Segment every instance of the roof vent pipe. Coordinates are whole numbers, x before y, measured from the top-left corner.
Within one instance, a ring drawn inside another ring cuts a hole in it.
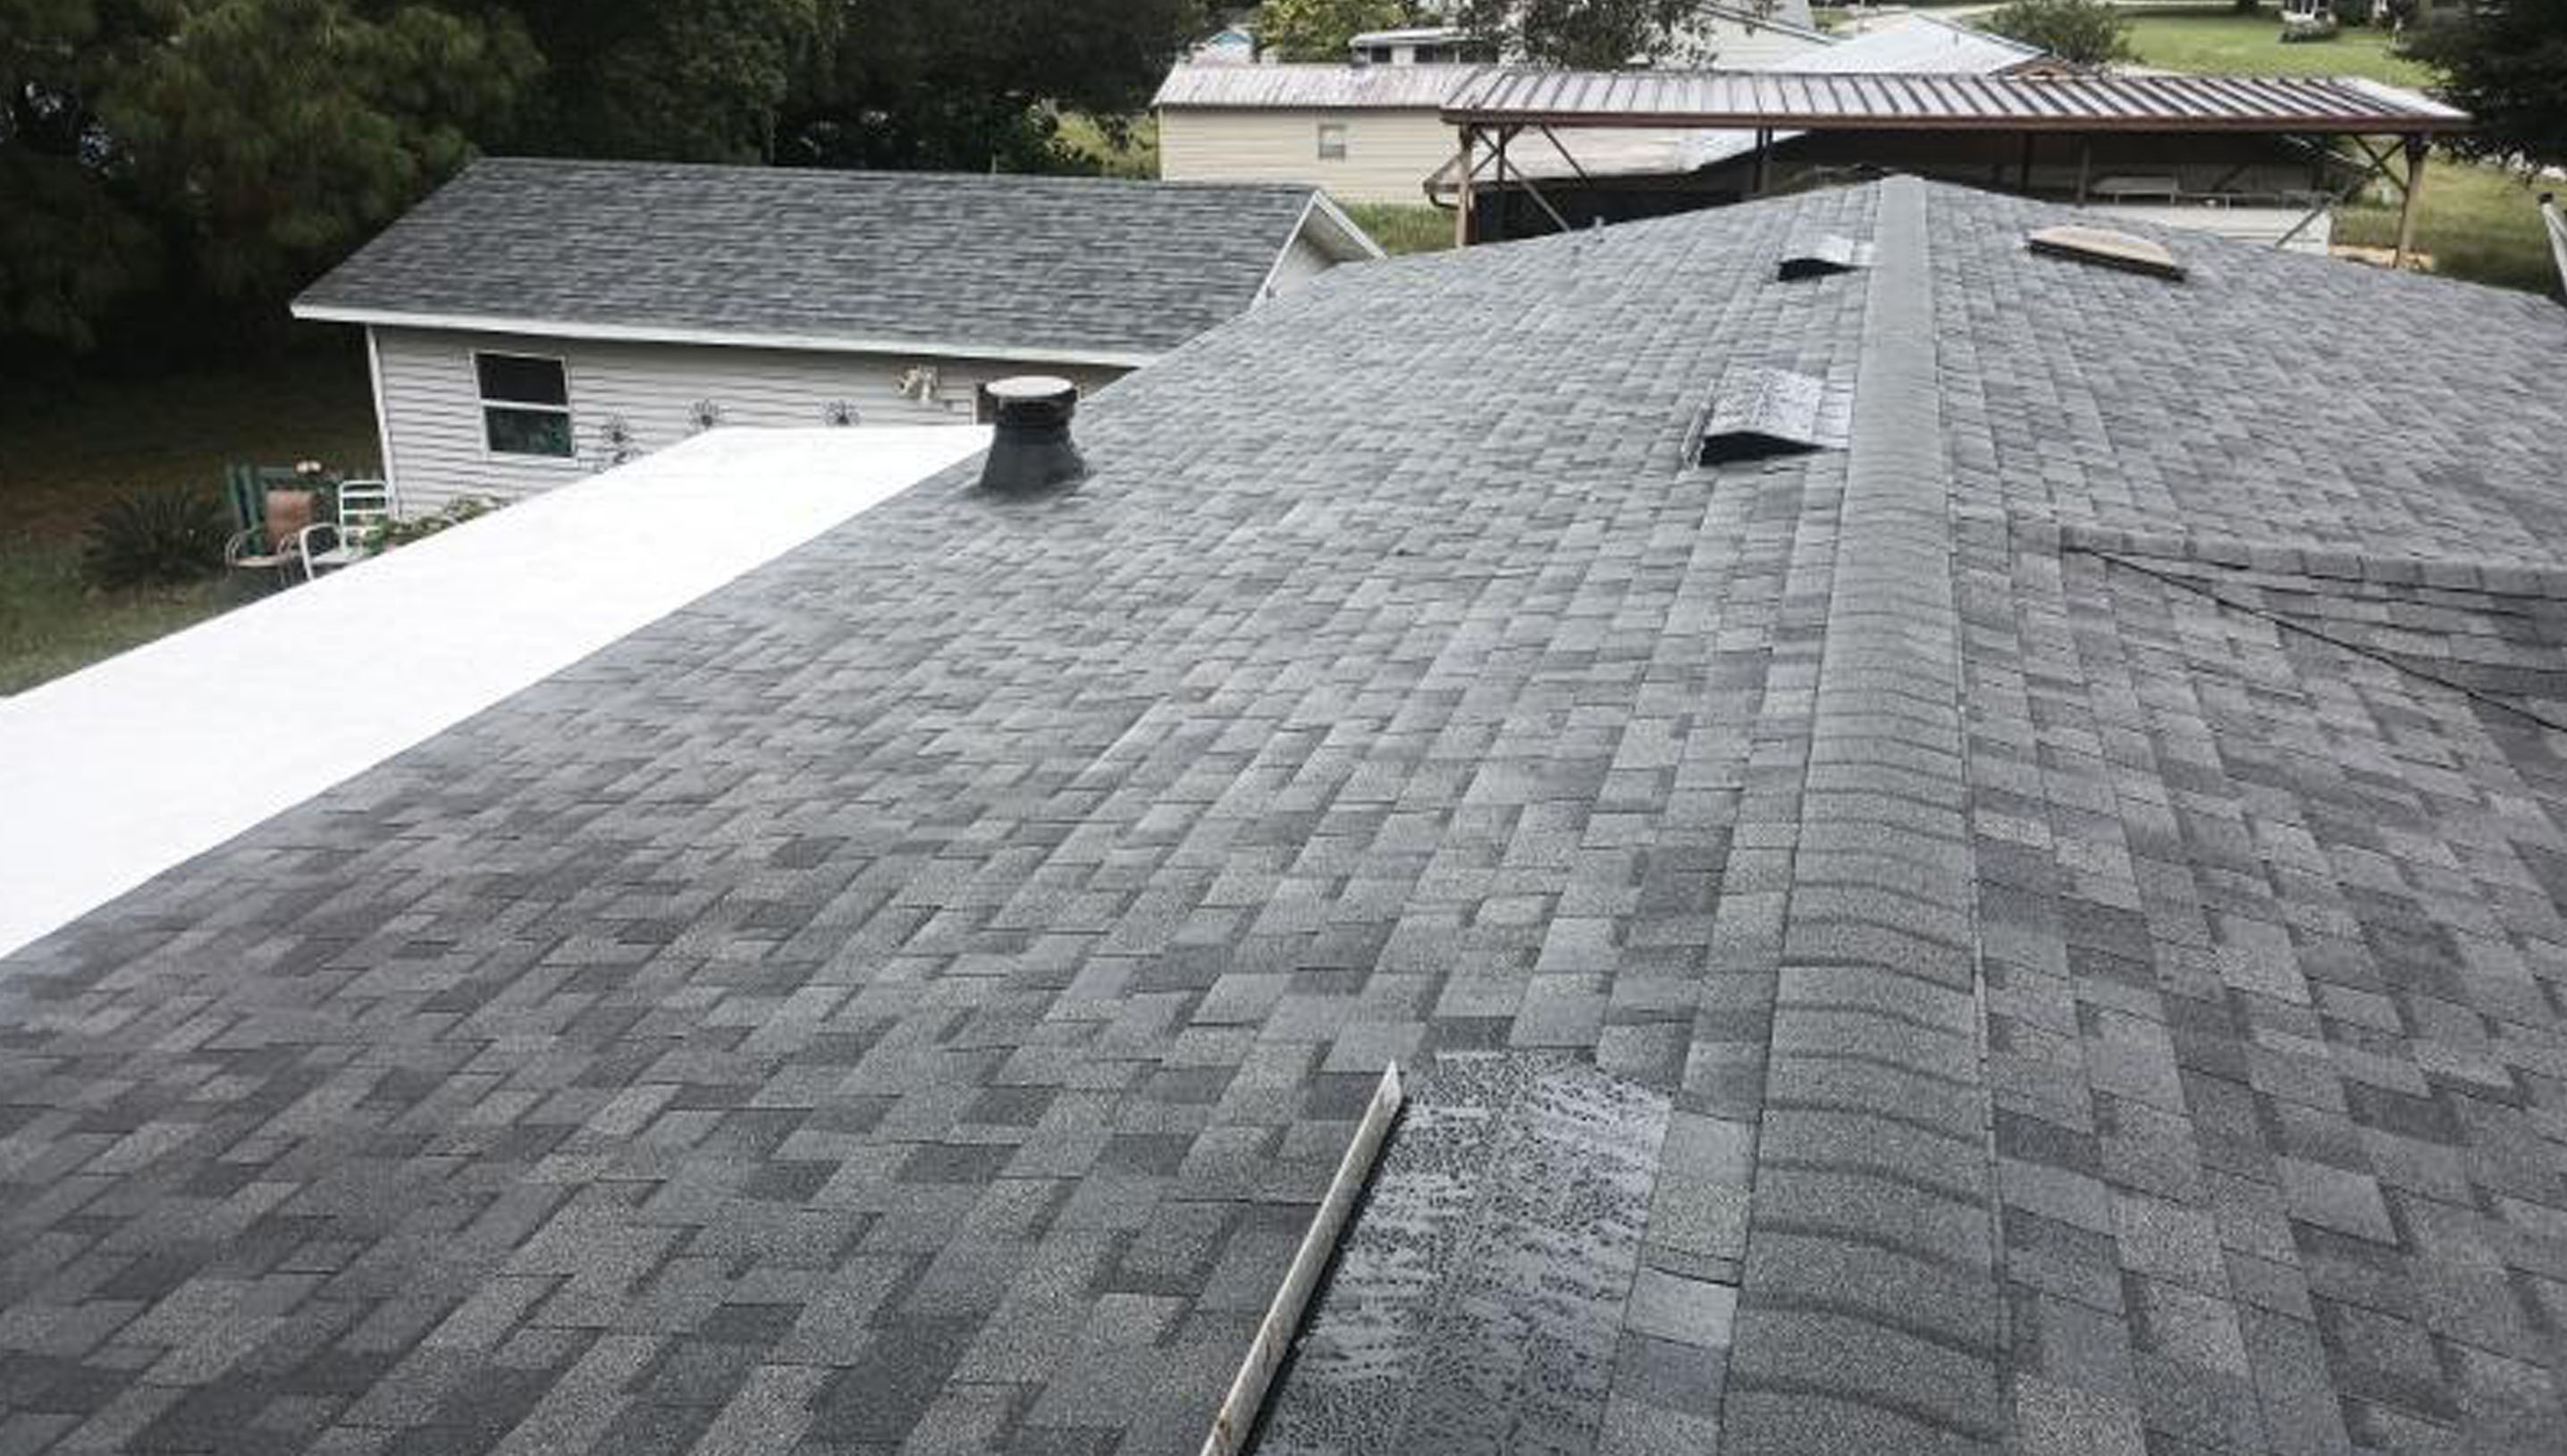
[[[2567,296],[2567,214],[2563,214],[2553,194],[2544,192],[2540,195],[2539,204],[2555,264],[2559,273],[2563,298]]]
[[[1071,438],[1070,425],[1078,401],[1077,388],[1070,380],[1049,376],[1019,376],[998,380],[985,387],[995,420],[995,435],[980,481],[982,488],[1004,493],[1026,494],[1072,484],[1086,477],[1086,466]]]

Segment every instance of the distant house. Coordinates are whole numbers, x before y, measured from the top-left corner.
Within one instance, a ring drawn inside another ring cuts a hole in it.
[[[1456,26],[1445,25],[1369,31],[1354,35],[1348,42],[1349,60],[1356,65],[1417,65],[1496,60],[1494,48],[1474,39],[1469,31]]]
[[[1743,3],[1703,3],[1670,35],[1663,55],[1651,58],[1662,63],[1707,64],[1746,69],[1764,69],[1834,38],[1816,28],[1808,0],[1772,0],[1771,4]],[[1349,61],[1359,65],[1412,65],[1505,60],[1492,45],[1474,39],[1469,31],[1452,23],[1364,32],[1349,38]]]
[[[1351,201],[1420,204],[1430,200],[1430,182],[1456,155],[1457,134],[1441,117],[1441,104],[1478,69],[1461,30],[1445,26],[1361,34],[1349,43],[1354,65],[1268,65],[1250,69],[1190,60],[1174,67],[1152,102],[1159,124],[1161,176],[1174,180],[1253,180],[1308,183]],[[1722,69],[1808,69],[1841,43],[1810,26],[1807,0],[1782,0],[1769,13],[1748,5],[1704,4],[1671,49],[1685,56],[1711,56]],[[1572,165],[1547,138],[1523,137],[1516,162],[1570,171]],[[1643,160],[1649,170],[1665,170],[1665,156],[1652,149]],[[1887,47],[1866,37],[1866,54],[1886,54]],[[1883,63],[1845,69],[1903,69]],[[1957,29],[1937,26],[1937,38]]]
[[[366,328],[385,465],[407,512],[464,495],[521,496],[625,460],[715,425],[808,426],[973,422],[986,382],[1034,367],[1097,388],[1270,296],[1288,292],[1334,264],[1380,255],[1367,234],[1308,186],[1190,185],[1079,178],[867,172],[487,158],[465,171],[298,297],[295,317]]]
[[[2027,75],[2071,72],[2078,69],[2039,47],[1926,13],[1909,13],[1874,21],[1871,25],[1824,49],[1804,50],[1788,64],[1765,69],[1810,73],[1851,74]]]
[[[1196,63],[1237,65],[1254,64],[1258,59],[1258,45],[1253,31],[1244,24],[1234,23],[1225,26],[1196,43],[1189,52],[1189,58]]]
[[[1342,200],[1423,205],[1429,198],[1429,179],[1454,158],[1457,137],[1440,115],[1442,103],[1490,57],[1450,25],[1361,34],[1350,41],[1350,64],[1260,65],[1254,69],[1189,59],[1172,69],[1152,103],[1159,125],[1161,176],[1169,179],[1289,181],[1321,186]],[[1808,0],[1779,0],[1769,11],[1752,4],[1704,4],[1670,45],[1671,56],[1703,58],[1724,69],[1801,69],[1840,43],[1811,25]],[[1568,168],[1568,161],[1545,138],[1523,138],[1523,156]]]
[[[1779,0],[1767,7],[1750,2],[1739,4],[1712,3],[1700,6],[1678,37],[1669,61],[1686,64],[1705,64],[1727,69],[1791,69],[1793,60],[1834,43],[1834,38],[1816,28],[1809,0]]]

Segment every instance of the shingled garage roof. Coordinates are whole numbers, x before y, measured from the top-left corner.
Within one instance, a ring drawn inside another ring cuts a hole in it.
[[[1610,1308],[1524,1338],[1505,1303],[1447,1307],[1499,1325],[1420,1352],[1417,1325],[1378,1323],[1372,1417],[1467,1407],[1548,1451],[2559,1451],[2566,1314],[2567,739],[2560,736],[2562,315],[2542,300],[2171,233],[2180,283],[2029,253],[2022,236],[2065,212],[1903,180],[1338,273],[1099,395],[1078,422],[1093,478],[1063,498],[999,504],[946,475],[0,964],[0,1384],[19,1451],[1193,1451],[1384,1060],[1426,1085],[1473,1049],[1549,1050],[1663,1104],[1619,1162],[1655,1177]],[[1816,376],[1841,427],[1827,449],[1693,467],[1685,437],[1722,380],[1765,369]],[[1785,285],[1774,259],[1820,232],[1875,243],[1872,269]],[[2383,343],[2472,363],[2348,392],[2342,366]],[[1577,1399],[1542,1404],[1505,1358],[1571,1362]],[[1421,1427],[1376,1450],[1448,1449]]]
[[[613,331],[621,336],[835,347],[885,347],[1141,363],[1252,304],[1307,211],[1328,206],[1310,187],[520,159],[479,160],[300,296],[294,312],[307,319]]]

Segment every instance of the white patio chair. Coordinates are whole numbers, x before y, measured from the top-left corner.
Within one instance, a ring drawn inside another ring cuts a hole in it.
[[[307,582],[325,571],[348,566],[376,552],[376,533],[394,517],[391,487],[382,479],[359,478],[340,481],[336,490],[336,521],[312,524],[299,533],[293,555],[300,561]]]

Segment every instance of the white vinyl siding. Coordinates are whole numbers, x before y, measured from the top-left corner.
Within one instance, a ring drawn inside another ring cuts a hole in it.
[[[860,425],[971,424],[977,390],[991,380],[1032,372],[1059,374],[1092,392],[1126,371],[963,359],[602,342],[383,327],[372,330],[380,364],[380,410],[398,503],[406,515],[429,511],[458,496],[514,498],[593,473],[611,461],[610,423],[621,421],[631,453],[648,453],[697,433],[699,405],[712,405],[723,426],[816,427],[826,425],[838,401],[853,407]],[[570,459],[494,454],[487,448],[473,355],[480,352],[560,358],[566,365],[575,455]],[[936,388],[925,403],[901,396],[899,379],[914,367],[936,370]]]
[[[1170,180],[1272,181],[1317,185],[1342,201],[1425,204],[1424,179],[1451,158],[1458,145],[1454,131],[1442,123],[1435,108],[1306,110],[1218,109],[1169,106],[1160,110],[1161,176]],[[1314,142],[1320,125],[1344,126],[1344,157],[1321,159]]]

